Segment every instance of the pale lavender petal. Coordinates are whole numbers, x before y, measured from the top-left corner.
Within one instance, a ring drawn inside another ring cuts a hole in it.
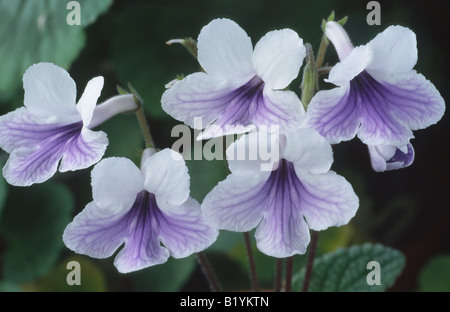
[[[275,125],[279,126],[280,132],[286,132],[300,126],[304,115],[304,109],[298,97],[292,91],[275,91],[265,88],[264,82],[257,76],[255,76],[245,84],[229,93],[227,98],[223,98],[227,102],[226,107],[217,120],[214,125],[222,129],[223,133],[228,134],[227,126],[232,125],[239,125],[245,127],[252,125],[257,126],[264,126]]]
[[[70,249],[77,253],[87,255],[94,258],[106,258],[112,256],[116,251],[125,241],[125,235],[127,232],[127,224],[124,220],[124,214],[109,214],[100,208],[92,201],[82,210],[66,228],[63,234],[63,240],[65,245]]]
[[[41,143],[41,142],[54,135],[55,125],[46,123],[42,120],[29,112],[26,108],[22,107],[17,109],[14,111],[0,117],[0,148],[9,153],[18,148],[37,148]]]
[[[169,256],[169,250],[163,247],[160,242],[161,238],[161,229],[160,222],[164,217],[156,202],[155,195],[144,191],[139,193],[133,206],[126,215],[122,218],[121,223],[126,225],[126,229],[124,234],[125,240],[125,246],[118,254],[115,259],[114,263],[120,273],[126,273],[139,270],[150,266],[166,262]]]
[[[282,159],[277,170],[272,173],[261,193],[266,195],[265,205],[266,207],[263,222],[259,225],[255,234],[258,248],[263,252],[273,257],[287,257],[292,255],[305,253],[309,240],[309,228],[316,230],[323,230],[331,226],[338,226],[348,223],[355,213],[358,207],[358,200],[349,183],[343,178],[331,171],[327,173],[318,175],[308,174],[303,171],[300,175],[293,163]]]
[[[303,217],[302,196],[303,191],[301,182],[298,180],[292,163],[282,159],[277,170],[273,171],[260,193],[260,197],[264,198],[264,216],[263,220],[256,230],[255,235],[258,249],[262,252],[270,256],[277,257],[288,257],[297,254],[304,254],[310,241],[309,228]]]
[[[372,167],[375,171],[380,172],[399,169],[407,167],[411,165],[414,159],[414,150],[411,144],[407,144],[407,145],[401,148],[394,146],[387,146],[383,145],[377,146],[368,146]]]
[[[311,101],[308,107],[305,119],[305,127],[310,127],[316,130],[331,143],[338,143],[342,141],[350,140],[356,136],[360,123],[359,113],[356,99],[350,89],[349,82],[347,85],[329,90],[323,90],[318,92]]]
[[[299,181],[298,188],[300,196],[300,203],[302,212],[309,226],[313,230],[320,231],[332,226],[341,226],[347,224],[354,216],[359,206],[359,200],[354,191],[351,185],[344,177],[337,175],[333,170],[326,173],[317,175],[304,173],[304,171],[299,171],[295,166],[295,170]]]
[[[406,83],[397,85],[377,80],[364,71],[348,84],[342,87],[326,91],[321,91],[313,99],[307,113],[306,124],[316,129],[332,143],[338,143],[343,140],[350,140],[356,133],[363,143],[370,145],[402,145],[409,141],[413,136],[411,128],[418,125],[428,124],[432,121],[436,122],[438,117],[443,115],[443,99],[441,103],[436,94],[425,91],[419,87],[415,89]],[[432,100],[427,104],[425,94],[433,95]],[[418,116],[422,113],[426,114],[422,119]]]
[[[262,190],[271,172],[262,172],[257,174],[241,175],[231,174],[223,181],[218,184],[205,198],[201,206],[205,220],[211,225],[220,229],[225,229],[231,231],[244,232],[255,228],[262,219],[266,201],[265,194]]]
[[[82,123],[78,122],[70,125],[52,125],[53,129],[46,129],[44,138],[39,145],[28,147],[23,147],[15,149],[11,154],[3,170],[4,177],[10,184],[18,186],[28,186],[34,183],[39,183],[43,182],[52,176],[56,172],[59,161],[70,146],[72,141],[77,141],[81,133]]]
[[[202,251],[211,245],[216,239],[218,235],[218,231],[204,222],[199,202],[189,197],[186,202],[179,206],[161,206],[161,213],[158,219],[159,232],[161,240],[165,247],[169,249],[171,256],[178,258],[186,257],[195,252]]]
[[[63,151],[63,155],[59,169],[60,172],[72,171],[87,168],[101,160],[108,144],[108,139],[106,133],[99,131],[93,131],[84,127],[80,133],[67,140]]]
[[[445,101],[433,84],[422,75],[413,70],[405,74],[392,76],[385,75],[379,77],[378,83],[382,86],[379,91],[384,93],[384,97],[392,114],[413,130],[423,129],[438,122],[443,116],[445,109]]]
[[[189,126],[198,129],[194,122],[194,117],[201,117],[202,125],[200,129],[203,129],[217,119],[226,108],[231,92],[236,87],[224,81],[213,78],[204,73],[195,73],[188,76],[174,85],[169,89],[164,92],[161,101],[163,110],[171,116],[176,119],[183,122]]]

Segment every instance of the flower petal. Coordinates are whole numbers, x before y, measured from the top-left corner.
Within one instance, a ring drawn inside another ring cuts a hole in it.
[[[90,124],[93,114],[95,108],[102,89],[104,82],[104,78],[100,76],[94,78],[89,81],[85,89],[76,106],[76,108],[80,114],[83,122],[84,126],[88,126]]]
[[[133,206],[137,194],[143,190],[143,185],[141,173],[139,169],[130,159],[115,157],[104,159],[95,166],[91,173],[91,179],[93,194],[93,200],[99,208],[116,213],[122,213],[128,211]]]
[[[215,79],[204,73],[195,73],[178,82],[169,89],[164,92],[161,100],[163,110],[174,118],[183,122],[189,126],[198,129],[204,128],[216,120],[225,109],[229,101],[230,94],[235,89],[226,82]],[[201,117],[201,127],[196,126],[194,122],[194,117]]]
[[[121,222],[123,216],[119,214],[105,214],[105,211],[97,206],[95,202],[91,202],[82,210],[66,228],[63,234],[63,240],[65,245],[70,249],[80,254],[84,254],[94,258],[106,258],[112,256],[115,252],[125,241],[126,225]]]
[[[349,82],[364,70],[370,62],[372,58],[371,50],[366,46],[360,46],[353,49],[348,56],[335,65],[330,71],[328,79],[325,79],[325,81],[330,82],[338,86],[343,86]]]
[[[202,251],[211,245],[216,239],[218,235],[218,231],[205,223],[201,213],[200,204],[192,198],[188,198],[182,205],[173,207],[161,207],[163,217],[159,218],[160,235],[161,241],[165,247],[169,249],[171,256],[178,258],[184,258],[195,252]]]
[[[165,219],[156,202],[155,196],[145,191],[139,193],[133,206],[123,218],[120,224],[125,224],[127,230],[125,234],[125,246],[118,254],[115,259],[114,263],[120,273],[126,273],[139,270],[150,266],[166,262],[169,256],[169,250],[161,245],[160,239],[161,223]]]
[[[223,181],[213,188],[211,192],[207,194],[203,201],[202,206],[203,215],[208,224],[220,229],[225,229],[231,231],[245,232],[255,228],[262,218],[265,207],[265,203],[266,195],[262,190],[270,174],[269,172],[261,172],[261,173],[250,175],[239,175],[231,174]]]
[[[416,64],[418,56],[416,36],[413,31],[405,27],[399,26],[390,26],[379,34],[366,45],[371,50],[372,58],[371,62],[368,64],[367,69],[371,74],[378,72],[385,74],[392,74],[405,73],[411,70]]]
[[[264,90],[264,105],[259,105],[258,108],[253,117],[254,124],[258,125],[271,126],[275,125],[279,126],[280,132],[285,133],[297,128],[300,126],[304,119],[305,111],[300,100],[294,92],[290,91],[273,91],[266,88]]]
[[[226,152],[229,169],[234,174],[241,175],[256,174],[262,171],[272,171],[276,162],[280,159],[280,138],[278,133],[271,133],[264,131],[257,131],[242,136],[234,142],[227,148]]]
[[[228,19],[215,19],[207,25],[203,27],[199,35],[197,44],[198,50],[198,60],[200,64],[207,73],[212,76],[219,79],[243,79],[253,74],[252,63],[252,57],[253,49],[251,40],[243,29],[233,21]]]
[[[331,146],[324,137],[314,130],[309,128],[300,128],[286,134],[286,144],[281,156],[289,161],[294,162],[295,166],[303,171],[316,174],[328,172],[333,162],[333,154]]]
[[[305,119],[305,127],[310,127],[316,130],[332,144],[352,139],[356,134],[360,124],[359,111],[356,105],[356,98],[351,95],[350,88],[350,84],[329,90],[323,90],[318,92],[313,98],[309,104]]]
[[[272,172],[264,187],[261,192],[265,197],[264,205],[265,207],[263,220],[256,230],[255,235],[258,249],[269,256],[278,257],[288,257],[297,254],[304,254],[310,239],[309,229],[303,217],[301,204],[302,194],[301,185],[296,175],[293,163],[286,160],[282,159],[277,169]]]
[[[24,147],[27,148],[36,148],[40,145],[42,141],[53,135],[53,132],[55,125],[45,123],[43,120],[30,113],[26,108],[22,107],[14,111],[0,117],[0,148],[9,153],[18,148]]]
[[[413,163],[414,157],[414,150],[411,144],[407,144],[406,146],[400,148],[395,146],[386,145],[372,146],[368,146],[372,167],[375,171],[380,172],[399,169],[407,167]]]
[[[406,124],[413,130],[423,129],[438,122],[442,117],[445,111],[445,101],[433,84],[422,75],[413,70],[405,74],[386,77],[386,81],[380,80],[379,82],[384,86],[384,97],[389,103],[389,108],[394,116]]]
[[[269,32],[259,40],[255,47],[253,55],[253,65],[256,73],[265,83],[269,88],[276,89],[284,89],[297,77],[304,58],[306,54],[306,50],[302,40],[295,31],[288,29],[282,29]]]
[[[105,132],[99,131],[93,131],[87,128],[83,128],[80,135],[78,135],[67,141],[62,160],[60,164],[59,171],[62,172],[73,171],[90,167],[91,166],[101,160],[108,144],[108,139]]]
[[[282,258],[291,256],[295,254],[304,254],[310,241],[310,235],[308,226],[303,217],[297,203],[292,200],[288,202],[282,200],[281,202],[276,199],[282,199],[283,195],[278,198],[274,197],[270,197],[270,202],[268,202],[268,208],[264,215],[264,219],[258,227],[255,233],[255,237],[257,242],[257,248],[265,254],[273,257]]]
[[[3,170],[4,176],[10,184],[18,186],[28,186],[34,183],[40,183],[50,178],[56,172],[59,160],[63,157],[64,153],[68,150],[73,142],[77,140],[80,135],[82,126],[80,122],[68,125],[49,125],[49,128],[44,131],[45,135],[39,145],[28,147],[23,147],[15,149],[11,154]]]
[[[142,172],[144,187],[147,191],[152,193],[156,196],[158,203],[166,201],[172,205],[180,205],[186,201],[189,196],[190,190],[190,179],[187,167],[184,160],[180,154],[170,149],[167,148],[147,158],[142,165]]]
[[[347,224],[354,216],[359,206],[359,200],[353,190],[352,186],[341,176],[337,175],[333,170],[326,173],[317,175],[303,173],[295,167],[296,172],[301,183],[301,187],[299,191],[300,197],[300,204],[301,210],[310,228],[317,231],[324,230],[331,226],[341,226]]]
[[[77,122],[81,120],[80,116],[77,111],[75,106],[76,100],[76,87],[75,83],[66,70],[50,63],[38,63],[28,68],[23,77],[23,84],[25,92],[24,99],[24,105],[32,114],[52,122],[69,123]]]

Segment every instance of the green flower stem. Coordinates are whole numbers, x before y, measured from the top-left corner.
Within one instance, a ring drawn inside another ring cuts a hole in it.
[[[253,255],[251,242],[249,232],[244,232],[244,237],[247,254],[249,263],[250,275],[253,291],[257,292],[260,290],[259,288],[257,276],[256,267]]]
[[[329,44],[329,41],[324,33],[322,37],[318,52],[317,53],[316,64],[317,68],[321,68],[323,65],[324,60],[326,51]]]
[[[305,275],[303,283],[302,292],[307,292],[308,290],[312,274],[314,262],[315,255],[316,251],[319,232],[317,231],[313,231],[312,229],[311,234],[311,240],[309,248],[308,256],[307,260],[306,269]]]
[[[285,292],[290,292],[291,290],[292,281],[293,269],[293,256],[286,258],[286,263],[285,282]]]
[[[132,84],[128,84],[130,91],[133,95],[135,101],[137,105],[136,115],[138,120],[139,125],[144,138],[146,148],[155,148],[154,142],[152,137],[151,134],[149,126],[146,118],[142,100],[136,91],[131,85]]]
[[[220,285],[217,280],[216,276],[204,252],[200,252],[195,255],[197,255],[197,259],[207,280],[209,285],[212,292],[221,292],[222,290]]]

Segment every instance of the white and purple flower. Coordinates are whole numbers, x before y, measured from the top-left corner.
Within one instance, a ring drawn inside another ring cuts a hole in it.
[[[132,95],[123,95],[111,98],[100,105],[96,106],[104,82],[103,77],[95,77],[89,81],[83,94],[76,104],[76,84],[65,70],[51,63],[39,63],[30,67],[23,76],[25,106],[0,117],[0,148],[11,154],[3,170],[3,175],[10,184],[18,186],[28,186],[35,183],[41,183],[53,176],[59,167],[60,172],[72,171],[86,168],[98,162],[102,157],[108,144],[108,139],[104,132],[91,130],[106,120],[119,113],[131,110],[136,108]]]
[[[200,204],[189,196],[189,177],[186,165],[180,154],[168,149],[155,153],[153,149],[145,149],[141,169],[127,158],[107,158],[98,163],[92,172],[93,201],[86,206],[65,229],[63,239],[66,246],[76,252],[95,258],[106,258],[112,256],[120,246],[124,245],[117,255],[114,263],[119,272],[126,273],[166,262],[170,255],[176,258],[182,258],[203,250],[213,243],[218,235],[218,231],[205,223],[201,214]]]
[[[205,72],[194,73],[170,87],[162,96],[162,107],[171,116],[194,128],[194,117],[201,117],[206,129],[198,138],[204,139],[226,134],[243,133],[261,125],[279,125],[282,132],[298,127],[304,115],[303,106],[294,92],[284,90],[298,74],[305,55],[305,48],[302,40],[291,28],[268,32],[253,48],[251,40],[243,29],[233,21],[226,19],[215,19],[202,29],[198,38],[198,60]]]
[[[349,140],[357,135],[360,140],[369,146],[392,146],[399,147],[406,146],[413,137],[413,130],[422,129],[434,124],[440,120],[445,110],[444,100],[432,83],[413,69],[417,61],[417,49],[416,36],[410,29],[399,26],[390,26],[367,44],[354,48],[344,29],[336,22],[327,22],[325,33],[335,47],[340,60],[330,71],[328,81],[339,87],[329,90],[323,90],[317,93],[309,105],[305,120],[307,126],[314,128],[332,143]],[[405,154],[411,155],[410,151]]]
[[[255,236],[259,250],[268,255],[279,258],[305,253],[310,240],[309,230],[324,230],[331,226],[340,226],[348,223],[357,211],[359,201],[349,182],[330,169],[333,159],[331,145],[313,129],[301,128],[280,136],[279,145],[271,148],[280,148],[278,161],[274,165],[272,171],[260,171],[262,159],[250,160],[229,160],[230,175],[216,186],[205,198],[202,205],[202,210],[207,221],[220,229],[242,232],[249,231],[256,227]],[[258,141],[255,137],[258,133],[251,133],[240,138],[227,149],[227,157],[234,159],[233,155],[238,151],[247,150],[247,155],[251,155]]]
[[[414,159],[414,150],[411,144],[409,143],[400,147],[389,145],[368,146],[372,167],[376,172],[381,172],[399,169],[407,167],[411,165]]]

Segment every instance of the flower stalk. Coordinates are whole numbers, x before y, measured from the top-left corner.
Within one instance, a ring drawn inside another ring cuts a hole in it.
[[[131,93],[132,93],[137,106],[136,114],[140,128],[144,138],[146,148],[153,148],[155,147],[153,139],[150,130],[145,114],[145,112],[143,106],[143,101],[137,92],[132,86],[129,82],[128,86]]]

